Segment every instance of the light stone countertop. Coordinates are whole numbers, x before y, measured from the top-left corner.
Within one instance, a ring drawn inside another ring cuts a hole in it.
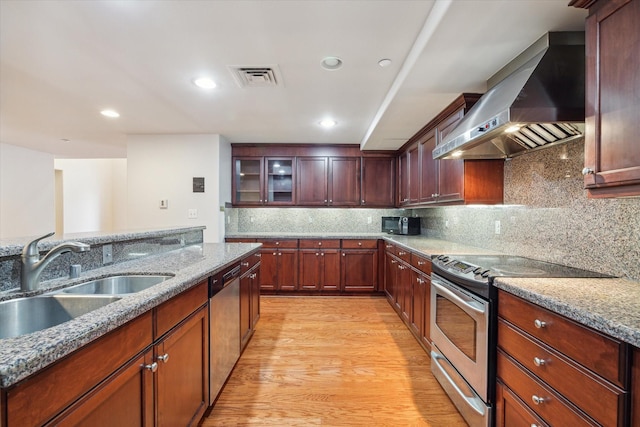
[[[223,269],[227,266],[259,250],[260,244],[254,243],[219,243],[192,246],[162,254],[84,272],[79,279],[56,281],[55,289],[94,279],[117,274],[153,274],[170,273],[176,276],[138,293],[126,295],[120,300],[67,322],[44,330],[13,338],[0,339],[0,387],[7,387],[25,378],[68,354],[155,307]]]
[[[495,282],[496,287],[576,321],[587,326],[640,348],[640,283],[620,278],[497,278]]]
[[[101,232],[73,233],[53,236],[40,241],[38,247],[39,252],[47,251],[59,244],[70,241],[79,241],[87,244],[94,245],[149,238],[155,238],[193,231],[203,230],[207,227],[201,226],[183,227],[157,228],[144,230],[137,230],[117,232]],[[24,236],[26,237],[6,238],[0,239],[0,257],[21,255],[24,245],[41,236]]]

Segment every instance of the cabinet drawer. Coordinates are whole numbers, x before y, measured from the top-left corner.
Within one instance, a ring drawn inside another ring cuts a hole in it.
[[[206,280],[177,296],[165,302],[156,308],[156,332],[153,338],[157,338],[163,335],[202,305],[206,303],[208,298],[208,282]]]
[[[499,295],[498,310],[498,315],[553,348],[566,355],[620,387],[626,388],[627,372],[626,373],[627,346],[621,342],[577,323],[553,312],[525,301],[502,290]]]
[[[384,247],[387,252],[391,252],[390,253],[395,255],[397,250],[397,247],[393,244],[385,241],[384,243]]]
[[[548,426],[525,404],[506,387],[502,383],[498,382],[496,389],[496,427],[524,426],[541,427]]]
[[[497,360],[497,374],[501,381],[510,389],[537,414],[549,424],[559,426],[596,426],[597,424],[572,406],[572,405],[550,388],[535,379],[518,366],[514,361],[499,350]],[[538,404],[535,403],[534,399],[538,400]]]
[[[254,243],[258,240],[254,238],[225,238],[225,242],[228,243]]]
[[[243,259],[242,260],[240,264],[241,266],[241,275],[242,275],[254,267],[261,259],[261,255],[259,251],[255,253],[248,256]]]
[[[298,239],[267,239],[265,240],[259,240],[260,243],[262,243],[264,248],[271,248],[269,249],[278,248],[298,248]]]
[[[411,253],[407,250],[400,247],[397,247],[396,254],[398,257],[407,263],[411,263]]]
[[[347,249],[377,249],[378,240],[369,240],[347,239],[342,239],[342,248]]]
[[[411,253],[411,265],[415,268],[419,270],[428,275],[430,275],[432,270],[431,265],[431,260],[427,258]]]
[[[298,246],[302,249],[310,249],[325,248],[340,249],[340,239],[301,239]]]
[[[500,319],[498,325],[498,346],[531,372],[556,390],[594,419],[604,426],[616,426],[622,423],[626,393],[585,370],[574,362],[551,349],[535,342]]]

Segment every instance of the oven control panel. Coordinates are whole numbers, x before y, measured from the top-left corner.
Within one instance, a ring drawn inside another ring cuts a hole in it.
[[[476,265],[466,262],[461,261],[446,255],[440,255],[432,257],[432,263],[442,270],[446,271],[455,276],[478,282],[488,282],[490,271],[489,269],[485,269]]]

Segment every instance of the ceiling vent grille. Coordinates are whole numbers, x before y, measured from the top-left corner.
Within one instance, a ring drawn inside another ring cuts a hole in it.
[[[282,79],[277,65],[271,65],[267,66],[230,66],[228,67],[236,82],[241,88],[248,87],[273,87],[282,86]]]

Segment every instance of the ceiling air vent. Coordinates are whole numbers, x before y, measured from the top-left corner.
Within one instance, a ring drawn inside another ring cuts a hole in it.
[[[268,66],[228,66],[237,84],[241,87],[271,87],[282,86],[282,81],[279,70],[277,65],[272,65]]]

